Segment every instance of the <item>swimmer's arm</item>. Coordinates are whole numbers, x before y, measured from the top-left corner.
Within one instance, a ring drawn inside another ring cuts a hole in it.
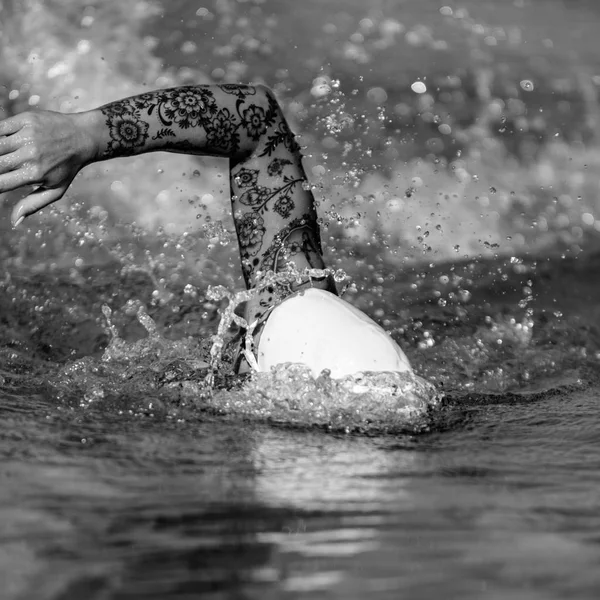
[[[220,85],[183,87],[156,91],[111,103],[82,116],[96,141],[95,160],[132,155],[156,150],[225,157],[229,159],[233,217],[239,244],[244,277],[248,287],[254,287],[261,272],[280,271],[289,265],[301,272],[305,268],[324,269],[320,237],[314,198],[302,164],[300,148],[273,93],[264,86],[228,84]],[[336,292],[331,278],[312,278],[310,284]],[[264,307],[273,306],[273,292],[268,289],[255,301]],[[256,318],[261,316],[262,308],[255,307],[251,310]],[[291,291],[298,288],[298,284],[291,284]]]
[[[268,89],[262,86],[224,85],[220,86],[189,86],[155,91],[119,100],[87,112],[68,114],[42,110],[23,113],[0,122],[0,194],[28,185],[40,186],[40,190],[15,207],[14,217],[26,217],[62,197],[78,171],[91,162],[157,151],[165,151],[228,157],[234,166],[256,151],[267,128],[285,120],[277,103]]]
[[[150,92],[117,101],[88,112],[67,114],[45,111],[24,113],[0,122],[0,193],[28,185],[36,186],[35,191],[15,205],[12,218],[15,224],[62,197],[79,170],[91,162],[161,150],[201,155],[221,156],[229,158],[232,195],[232,209],[242,257],[243,272],[248,285],[253,287],[258,271],[279,270],[291,262],[298,270],[306,267],[323,268],[323,264],[314,199],[302,165],[300,149],[272,92],[265,86],[230,85],[190,86]],[[317,284],[335,291],[329,279]]]
[[[187,86],[153,91],[107,104],[95,110],[79,114],[80,126],[90,133],[93,146],[94,161],[134,155],[155,151],[164,151],[224,157],[236,164],[242,161],[257,150],[267,129],[278,121],[285,120],[279,105],[267,87],[236,84]]]

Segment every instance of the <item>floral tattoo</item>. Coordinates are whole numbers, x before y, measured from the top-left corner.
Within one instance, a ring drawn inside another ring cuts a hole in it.
[[[306,267],[324,268],[314,201],[301,161],[300,148],[273,94],[265,88],[234,84],[213,86],[187,86],[145,93],[100,107],[107,129],[106,145],[103,156],[107,158],[137,154],[153,150],[163,150],[229,158],[234,222],[239,242],[243,273],[248,286],[254,285],[256,272],[267,270],[280,271],[286,264],[293,263],[301,270]]]
[[[270,103],[266,109],[253,103],[244,106],[246,99],[256,95],[256,89],[250,86],[228,84],[221,86],[187,86],[143,94],[104,106],[100,109],[105,116],[110,133],[110,140],[104,156],[131,154],[145,146],[150,122],[155,118],[160,126],[151,138],[155,140],[166,140],[161,149],[169,150],[175,148],[168,138],[178,139],[182,131],[201,127],[206,135],[207,149],[202,153],[231,156],[239,150],[241,130],[252,140],[256,141],[265,134],[268,128],[276,124],[277,104]],[[215,89],[236,97],[236,102],[231,108],[220,105],[215,97]],[[274,132],[273,136],[281,136]]]
[[[281,175],[285,166],[293,164],[289,159],[275,158],[269,162],[267,169],[267,173],[271,176]]]

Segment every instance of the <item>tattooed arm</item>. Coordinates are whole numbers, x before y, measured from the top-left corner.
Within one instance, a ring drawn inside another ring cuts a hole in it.
[[[154,91],[114,102],[88,112],[69,114],[40,111],[19,115],[0,122],[0,193],[26,185],[37,185],[37,189],[15,207],[12,218],[15,224],[63,196],[78,171],[91,162],[155,151],[165,151],[225,157],[229,158],[233,216],[239,244],[244,278],[248,287],[255,286],[257,271],[279,271],[291,262],[299,271],[307,267],[324,268],[314,200],[302,165],[299,147],[272,92],[265,87],[227,84],[218,86],[193,86]],[[268,290],[248,311],[247,317],[254,321],[273,301],[272,290]],[[336,292],[331,278],[312,281],[313,285]]]

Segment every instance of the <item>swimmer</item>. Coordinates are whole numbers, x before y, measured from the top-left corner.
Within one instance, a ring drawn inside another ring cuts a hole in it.
[[[335,378],[363,371],[408,371],[412,370],[402,350],[374,321],[338,297],[332,276],[317,271],[325,269],[314,198],[302,164],[301,150],[272,91],[261,85],[222,84],[177,87],[149,92],[113,102],[90,111],[69,114],[42,110],[21,113],[0,121],[0,194],[26,186],[34,186],[34,191],[17,203],[11,215],[14,226],[63,196],[78,172],[93,162],[157,151],[224,157],[229,160],[232,212],[238,241],[243,275],[247,289],[257,288],[263,274],[293,268],[295,272],[314,271],[288,286],[266,286],[246,304],[244,317],[254,330],[254,350],[251,356],[240,351],[235,370],[243,372],[251,368],[265,371],[282,362],[303,362],[316,377],[327,368]]]

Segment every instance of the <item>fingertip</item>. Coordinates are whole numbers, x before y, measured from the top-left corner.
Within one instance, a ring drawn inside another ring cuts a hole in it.
[[[19,115],[15,115],[4,119],[0,119],[0,136],[7,136],[12,134],[18,131],[21,127],[19,118]]]
[[[29,213],[21,200],[14,208],[12,212],[11,219],[12,224],[13,228],[19,227],[27,216],[29,216]]]
[[[25,198],[20,201],[14,208],[12,214],[12,219],[13,227],[18,227],[25,218],[35,214],[50,204],[58,200],[64,195],[67,185],[60,188],[47,189],[40,186]]]

